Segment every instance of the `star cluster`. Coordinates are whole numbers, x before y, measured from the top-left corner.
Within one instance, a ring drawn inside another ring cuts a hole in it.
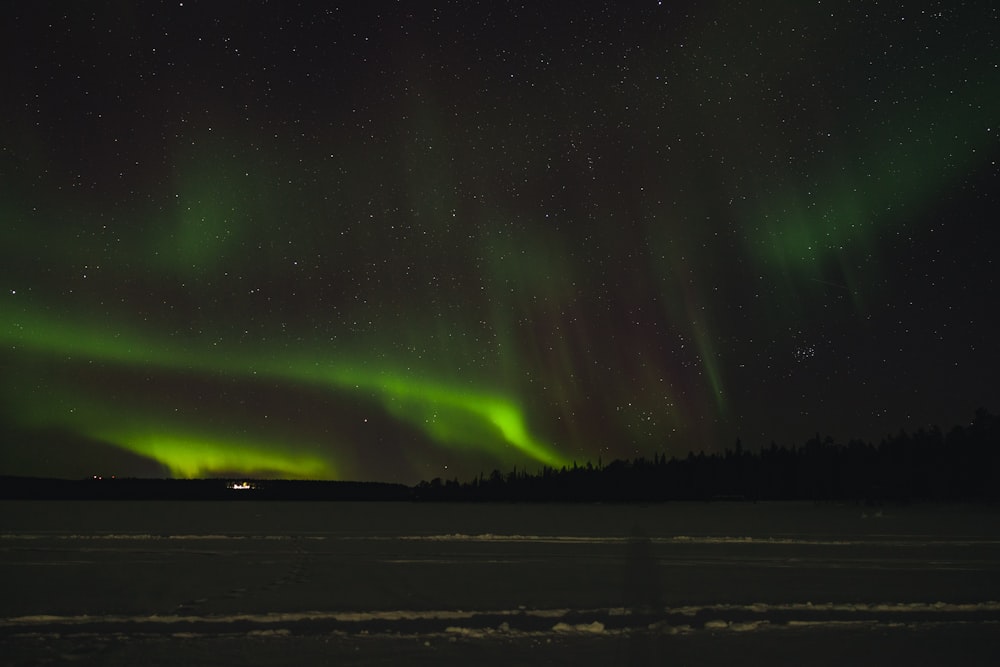
[[[908,425],[954,423],[998,402],[995,316],[1000,88],[999,11],[986,3],[741,3],[492,3],[243,3],[239,11],[211,2],[21,3],[0,28],[5,69],[0,160],[0,472],[22,474],[226,475],[414,481],[504,469],[720,449],[741,437],[748,446],[797,443],[817,432],[870,439]]]

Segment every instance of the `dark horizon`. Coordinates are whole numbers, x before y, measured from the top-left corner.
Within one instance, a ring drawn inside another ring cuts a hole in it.
[[[212,500],[321,500],[599,502],[642,502],[700,500],[862,502],[866,504],[921,501],[1000,501],[1000,418],[981,408],[970,425],[957,425],[944,432],[939,427],[907,433],[904,428],[874,444],[856,439],[843,444],[818,434],[805,443],[787,448],[774,443],[754,449],[738,441],[722,454],[690,453],[684,457],[585,462],[556,469],[493,471],[468,480],[434,478],[411,485],[372,481],[263,479],[246,476],[189,479],[94,477],[81,479],[36,478],[0,475],[0,499]]]

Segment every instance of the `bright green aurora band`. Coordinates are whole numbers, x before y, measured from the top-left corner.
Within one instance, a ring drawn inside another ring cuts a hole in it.
[[[390,413],[424,431],[440,444],[459,445],[471,443],[500,452],[510,445],[534,460],[550,466],[566,465],[567,459],[529,433],[521,410],[512,402],[502,397],[384,371],[356,369],[333,363],[284,360],[255,361],[269,356],[265,351],[238,359],[222,359],[217,355],[172,349],[147,338],[34,318],[24,314],[14,323],[6,323],[3,341],[17,349],[120,364],[135,368],[181,369],[187,373],[214,373],[314,384],[324,387],[374,393]],[[137,424],[126,427],[114,426],[121,419],[110,404],[88,405],[93,399],[77,399],[70,414],[61,417],[45,409],[36,418],[40,421],[56,422],[80,433],[161,461],[177,476],[194,477],[221,471],[274,471],[290,477],[321,478],[334,476],[334,465],[321,457],[291,451],[277,443],[254,443],[232,437],[212,437],[179,431],[164,423]]]
[[[370,61],[316,36],[314,62],[352,64],[309,73],[228,19],[168,31],[179,41],[144,45],[148,60],[103,61],[117,44],[83,45],[47,78],[34,71],[10,92],[0,162],[0,471],[44,473],[68,446],[94,453],[93,473],[111,474],[106,465],[139,465],[144,474],[417,480],[638,456],[729,446],[736,435],[811,434],[818,411],[832,408],[831,419],[867,412],[888,390],[863,375],[881,358],[880,307],[897,299],[893,271],[902,244],[916,245],[941,232],[921,213],[940,207],[996,156],[999,109],[995,54],[974,11],[909,17],[908,23],[848,3],[833,20],[819,7],[704,9],[680,23],[645,10],[624,50],[613,32],[564,43],[567,61],[545,50],[551,34],[526,24],[520,46],[491,51],[488,29],[468,44],[446,39],[430,57],[416,37],[384,42]],[[222,66],[222,43],[241,47],[239,66]],[[198,31],[227,25],[226,39]],[[871,417],[862,426],[896,428]],[[587,32],[583,20],[565,29]]]

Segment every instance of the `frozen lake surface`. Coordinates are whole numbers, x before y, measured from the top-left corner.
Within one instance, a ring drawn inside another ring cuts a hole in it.
[[[140,659],[148,664],[310,664],[333,661],[346,664],[455,664],[473,661],[488,664],[725,664],[751,656],[771,664],[883,664],[889,655],[911,657],[909,664],[1000,664],[1000,512],[991,507],[931,506],[868,508],[851,505],[696,503],[649,505],[412,504],[396,503],[2,502],[0,508],[0,638],[4,664],[131,664]]]

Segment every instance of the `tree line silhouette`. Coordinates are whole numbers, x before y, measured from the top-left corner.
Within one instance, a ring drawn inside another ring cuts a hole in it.
[[[882,439],[878,445],[854,439],[844,445],[818,434],[802,445],[788,448],[773,444],[755,451],[744,447],[740,440],[720,454],[690,453],[684,458],[669,458],[658,453],[652,457],[558,468],[545,467],[535,474],[517,467],[506,473],[496,470],[468,481],[433,479],[413,486],[372,482],[285,480],[257,480],[245,487],[246,480],[206,479],[193,480],[117,478],[71,480],[0,476],[0,499],[127,500],[489,501],[528,501],[651,502],[677,500],[782,500],[847,501],[870,503],[920,501],[1000,501],[1000,418],[981,408],[970,425],[956,426],[945,434],[936,426],[909,433],[903,430]]]
[[[427,501],[585,501],[752,500],[854,501],[875,504],[888,501],[1000,501],[1000,418],[980,408],[971,424],[952,428],[946,435],[936,426],[910,433],[903,430],[882,439],[878,445],[854,439],[845,445],[818,434],[800,446],[788,448],[773,444],[755,451],[747,450],[738,439],[734,447],[718,454],[689,453],[686,458],[670,458],[656,453],[652,459],[617,460],[606,465],[589,463],[556,469],[547,466],[537,473],[515,468],[505,474],[498,470],[463,483],[457,479],[424,481],[413,487],[413,499]]]

